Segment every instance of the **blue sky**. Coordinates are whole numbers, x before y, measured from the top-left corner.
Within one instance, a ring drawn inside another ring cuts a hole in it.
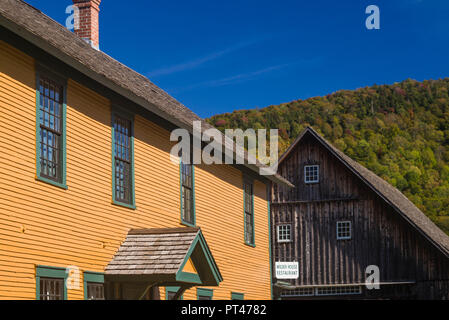
[[[354,0],[326,1],[280,0],[276,1],[254,0],[189,0],[145,0],[121,1],[102,0],[100,16],[100,36],[101,50],[144,75],[199,115],[205,117],[238,109],[260,107],[323,95],[342,89],[354,89],[375,84],[389,84],[409,78],[419,80],[449,77],[449,0]],[[72,0],[26,0],[31,4],[64,25],[67,15],[64,10]],[[380,30],[367,30],[365,8],[372,3],[380,8]]]

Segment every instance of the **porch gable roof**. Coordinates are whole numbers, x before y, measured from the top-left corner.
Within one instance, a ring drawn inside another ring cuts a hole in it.
[[[105,270],[105,275],[122,279],[131,279],[137,280],[136,276],[165,282],[209,286],[217,286],[223,279],[202,233],[200,228],[164,228],[160,229],[132,229]],[[194,266],[196,273],[183,269],[189,262]]]

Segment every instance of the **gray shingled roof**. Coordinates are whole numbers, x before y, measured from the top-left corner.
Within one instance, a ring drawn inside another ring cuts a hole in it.
[[[184,128],[192,132],[193,128],[193,121],[202,121],[202,132],[213,127],[157,86],[144,76],[131,69],[102,52],[94,49],[76,35],[57,22],[47,16],[40,11],[21,0],[0,0],[0,24],[40,48],[110,89],[120,94],[179,127]],[[266,177],[275,182],[292,186],[291,182],[277,175]],[[256,160],[256,165],[252,165],[245,161],[245,166],[254,171],[259,172],[259,168],[264,166]],[[243,157],[248,160],[251,156],[245,151]],[[226,137],[222,135],[222,145],[225,146]],[[233,140],[230,145],[234,145]]]
[[[290,153],[304,136],[308,133],[314,137],[343,163],[354,173],[360,178],[375,192],[398,212],[411,224],[432,243],[449,258],[449,237],[438,227],[419,209],[404,195],[397,189],[371,171],[349,157],[335,147],[320,135],[312,128],[306,128],[280,158],[279,163],[281,163]]]
[[[144,229],[130,230],[125,241],[122,244],[112,260],[105,269],[105,275],[176,275],[180,268],[194,240],[200,231],[198,228],[176,228],[172,229]]]

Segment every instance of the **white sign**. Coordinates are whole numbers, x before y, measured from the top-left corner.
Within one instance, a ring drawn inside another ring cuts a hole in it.
[[[299,263],[297,262],[276,262],[275,265],[275,277],[278,279],[298,279],[299,277]]]

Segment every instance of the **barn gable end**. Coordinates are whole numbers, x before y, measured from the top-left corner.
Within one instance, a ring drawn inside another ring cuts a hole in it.
[[[436,226],[400,192],[370,171],[340,152],[311,128],[307,128],[298,138],[280,159],[279,174],[292,182],[296,187],[290,189],[273,184],[271,205],[273,232],[273,261],[299,261],[299,279],[288,281],[289,285],[275,285],[279,293],[286,292],[295,297],[315,297],[318,295],[301,295],[298,290],[308,290],[309,294],[314,290],[332,286],[334,291],[341,286],[355,286],[360,288],[359,294],[350,294],[360,298],[360,294],[371,297],[425,297],[448,295],[449,264],[448,253],[449,237]],[[366,278],[366,268],[371,265],[379,266],[381,290],[366,290],[364,285]],[[291,241],[278,241],[278,227],[291,225]],[[306,175],[310,178],[311,171],[306,172],[305,166],[319,166],[319,175],[318,182],[305,183]],[[350,239],[339,239],[338,228],[350,225]]]

